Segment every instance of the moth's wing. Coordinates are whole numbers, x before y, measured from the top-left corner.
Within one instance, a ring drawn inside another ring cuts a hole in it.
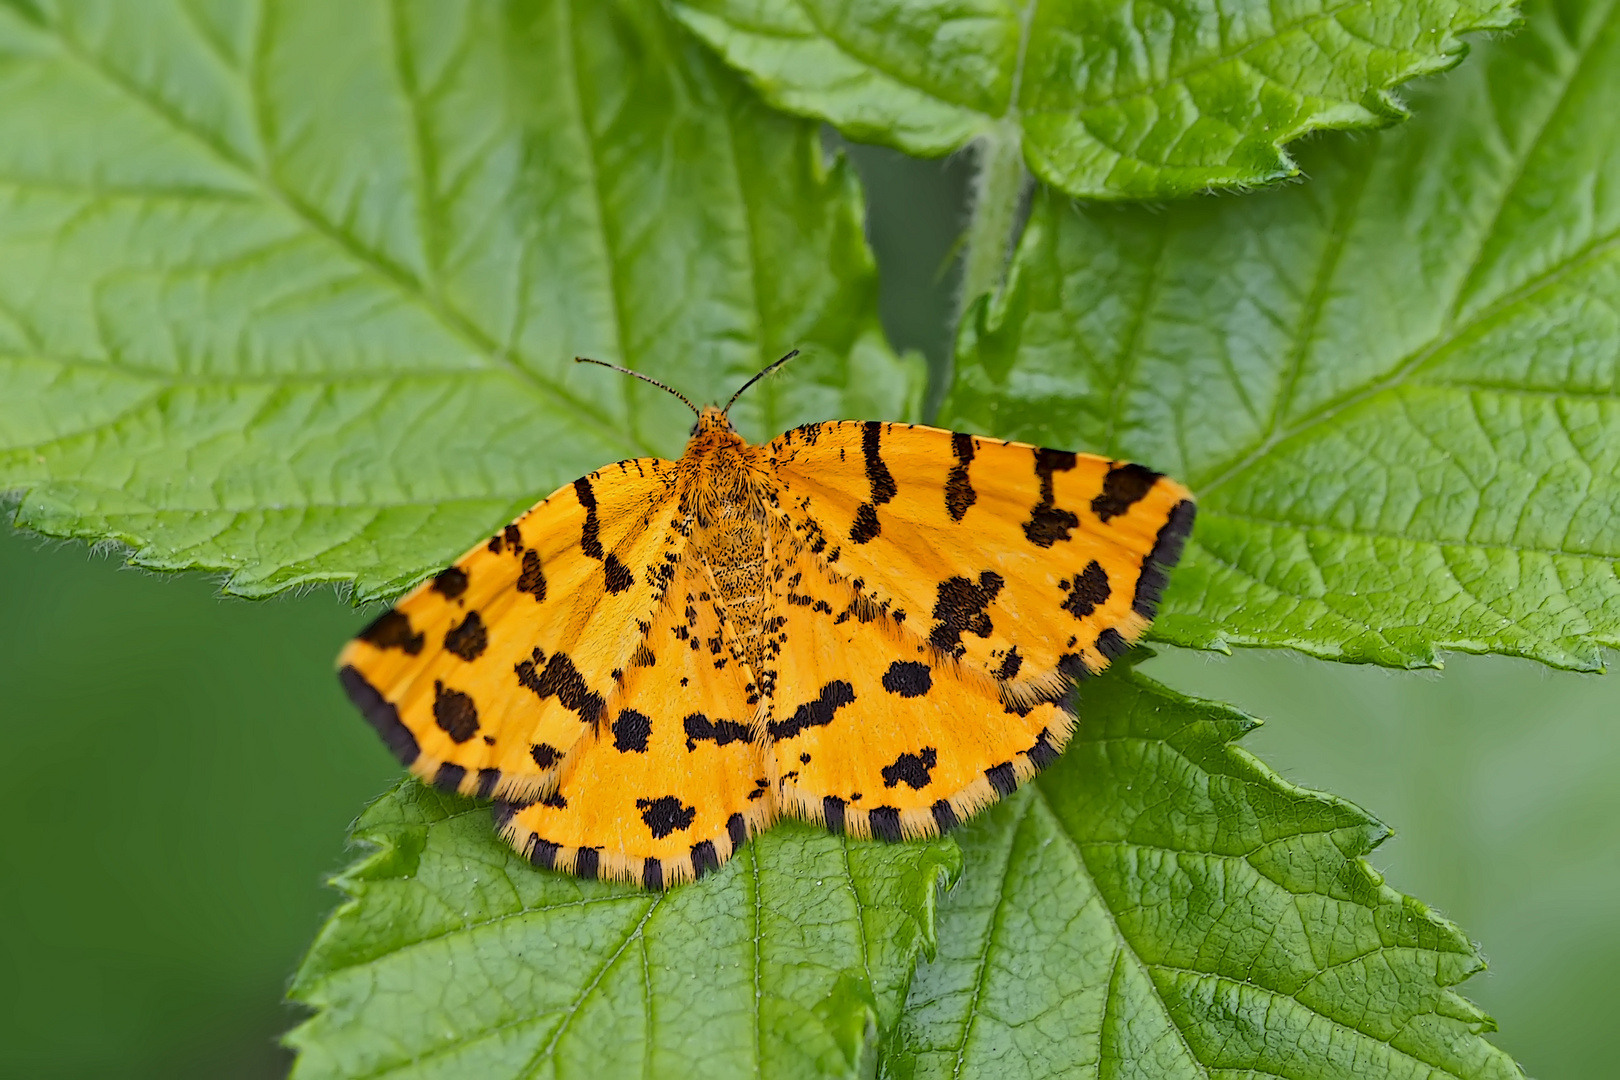
[[[1157,602],[1194,520],[1194,505],[1186,487],[1140,465],[911,425],[851,421],[813,425],[789,431],[762,449],[779,488],[779,507],[822,564],[851,581],[869,604],[898,618],[937,648],[1004,684],[1014,697],[1035,702],[1063,692],[1070,680],[1100,669],[1139,637],[1156,613]]]
[[[771,718],[767,726],[779,778],[778,801],[782,813],[821,823],[836,831],[891,840],[931,835],[949,828],[1015,788],[1059,753],[1076,722],[1066,696],[1020,705],[1005,701],[1001,686],[980,671],[931,646],[888,615],[869,612],[866,619],[848,613],[857,595],[848,583],[829,579],[806,551],[792,573]]]
[[[415,589],[346,646],[338,660],[340,679],[352,698],[404,765],[437,787],[471,795],[526,800],[550,791],[565,752],[597,721],[647,629],[686,540],[673,526],[675,465],[655,458],[613,464],[560,489],[446,570]]]
[[[756,715],[760,709],[747,669],[740,666],[724,633],[705,570],[688,557],[677,572],[670,595],[608,709],[606,722],[568,754],[555,795],[521,808],[498,802],[495,817],[502,836],[535,864],[589,878],[620,880],[660,889],[694,879],[724,863],[753,834],[769,826],[775,814]]]

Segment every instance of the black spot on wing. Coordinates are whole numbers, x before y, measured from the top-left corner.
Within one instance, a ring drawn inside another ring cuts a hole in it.
[[[664,881],[662,865],[660,859],[653,857],[644,858],[642,881],[643,887],[650,890],[662,890]]]
[[[1016,677],[1021,668],[1022,659],[1015,646],[1009,648],[1003,660],[996,673],[996,678],[1003,681],[1008,681]]]
[[[1111,466],[1104,478],[1102,492],[1091,501],[1091,510],[1105,523],[1113,517],[1127,513],[1133,505],[1145,497],[1162,475],[1141,465],[1130,463],[1120,463]]]
[[[502,535],[506,544],[515,556],[525,550],[522,541],[522,534],[518,526],[514,523],[504,527]]]
[[[447,733],[456,744],[468,742],[477,732],[479,727],[478,714],[474,701],[468,694],[446,687],[441,680],[435,680],[435,697],[433,712],[437,725]]]
[[[444,570],[433,579],[433,589],[447,599],[454,599],[460,596],[466,591],[468,584],[468,574],[458,567],[453,566]]]
[[[926,664],[914,661],[897,661],[893,662],[882,677],[882,685],[887,692],[906,698],[913,698],[926,695],[932,687],[931,671]]]
[[[810,727],[824,726],[830,723],[838,709],[856,701],[851,683],[843,680],[833,680],[821,687],[818,698],[800,705],[789,719],[774,721],[767,726],[771,738],[780,740],[794,737]]]
[[[927,786],[931,781],[931,770],[937,765],[937,751],[931,747],[925,747],[917,754],[901,753],[893,763],[880,769],[885,788],[893,788],[903,782],[914,790],[919,790]]]
[[[748,840],[748,833],[746,821],[740,813],[734,813],[728,818],[727,825],[728,836],[731,842],[733,854]]]
[[[466,769],[462,766],[445,762],[440,765],[431,781],[431,786],[441,791],[453,793],[458,791],[465,777]]]
[[[534,549],[523,552],[522,569],[516,586],[519,591],[530,595],[538,602],[543,602],[547,594],[547,582],[542,569],[540,557]]]
[[[942,834],[959,825],[959,820],[948,800],[938,800],[931,807],[931,812],[937,828]]]
[[[410,766],[420,754],[419,746],[413,734],[401,721],[396,707],[385,699],[353,665],[345,665],[339,672],[340,682],[351,700],[382,738],[388,748],[403,765]]]
[[[945,489],[945,503],[948,514],[953,521],[960,521],[978,497],[970,481],[969,466],[975,455],[975,448],[972,436],[964,433],[952,433],[952,446],[956,461],[947,478]]]
[[[1055,507],[1053,476],[1055,472],[1072,470],[1078,460],[1073,452],[1039,448],[1035,450],[1035,471],[1040,483],[1040,500],[1032,510],[1030,520],[1022,526],[1028,540],[1039,547],[1048,548],[1058,541],[1068,539],[1070,531],[1079,525],[1078,518],[1072,512]]]
[[[656,666],[656,656],[643,640],[631,657],[631,666],[641,668]]]
[[[586,512],[586,519],[582,527],[581,550],[588,557],[599,560],[603,560],[603,551],[600,541],[600,525],[597,513],[597,504],[592,486],[588,477],[581,477],[575,481],[574,486],[577,499]]]
[[[1181,500],[1171,511],[1166,523],[1160,528],[1153,547],[1144,561],[1137,582],[1132,606],[1135,612],[1147,619],[1154,618],[1164,589],[1168,583],[1168,571],[1178,562],[1196,516],[1196,506],[1189,500]]]
[[[1072,580],[1061,582],[1060,587],[1069,594],[1062,604],[1062,608],[1078,619],[1087,617],[1108,600],[1111,590],[1108,575],[1097,560],[1092,560],[1080,574],[1075,575]]]
[[[678,798],[671,794],[653,799],[638,798],[635,804],[654,839],[663,839],[675,831],[688,829],[695,818],[696,808],[683,805]]]
[[[599,873],[600,857],[599,849],[591,847],[581,847],[577,853],[573,873],[578,877],[585,880],[593,880],[597,878]]]
[[[734,742],[749,743],[753,741],[753,730],[746,724],[725,719],[711,720],[702,713],[693,713],[684,718],[683,724],[687,739],[688,752],[696,750],[696,742],[711,741],[719,748]]]
[[[877,518],[874,506],[869,503],[862,503],[857,510],[849,536],[850,540],[857,544],[864,544],[878,536],[881,531],[881,526]]]
[[[564,707],[575,712],[583,723],[594,724],[598,722],[604,704],[602,696],[590,690],[566,653],[558,652],[546,660],[541,650],[536,647],[531,657],[515,666],[519,684],[530,690],[542,701],[555,695]],[[543,670],[538,667],[542,663],[546,664]]]
[[[633,752],[645,754],[648,749],[648,743],[651,733],[650,718],[641,712],[627,708],[621,710],[611,723],[615,749],[622,753]]]
[[[358,638],[379,649],[398,648],[410,655],[421,654],[425,639],[422,633],[414,631],[407,615],[397,610],[390,610],[379,617],[359,633]]]
[[[488,643],[488,634],[478,611],[470,611],[460,624],[454,626],[446,634],[444,641],[445,649],[465,661],[470,662],[475,660],[484,653]]]
[[[635,580],[633,574],[618,558],[615,554],[609,553],[604,560],[605,583],[608,592],[615,594],[625,591],[633,585]]]
[[[531,744],[530,754],[537,766],[543,770],[549,770],[561,759],[562,753],[557,748],[545,743]]]
[[[929,640],[935,647],[959,656],[965,651],[961,643],[961,634],[970,633],[986,638],[994,629],[986,609],[1004,586],[1004,578],[992,571],[987,570],[980,573],[977,585],[965,577],[952,577],[939,584],[933,614],[936,624],[929,634]]]

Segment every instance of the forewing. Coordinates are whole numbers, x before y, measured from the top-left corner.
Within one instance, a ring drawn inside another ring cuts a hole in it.
[[[892,614],[940,651],[1001,683],[1012,697],[1029,702],[1053,697],[1071,680],[1101,669],[1141,635],[1149,622],[1195,516],[1187,488],[1140,465],[911,425],[845,421],[795,428],[762,449],[779,488],[779,507],[822,565],[850,580],[867,602]]]
[[[775,814],[756,717],[758,704],[749,704],[751,675],[738,663],[731,636],[724,631],[704,568],[693,558],[678,570],[670,594],[608,707],[605,724],[568,754],[555,795],[523,808],[498,803],[495,818],[504,838],[538,866],[662,889],[696,878],[726,862],[748,838],[769,825]]]
[[[773,709],[768,728],[779,781],[779,805],[783,813],[822,823],[836,831],[891,840],[931,835],[947,829],[1007,793],[1057,755],[1073,730],[1074,718],[1066,696],[1026,704],[1010,703],[994,680],[923,641],[890,615],[861,607],[849,583],[829,579],[806,550],[792,574]]]
[[[443,789],[526,801],[550,791],[565,753],[598,720],[651,621],[685,541],[673,526],[675,464],[642,458],[611,465],[560,489],[441,574],[416,588],[346,646],[339,658],[340,680],[398,758],[420,777]]]

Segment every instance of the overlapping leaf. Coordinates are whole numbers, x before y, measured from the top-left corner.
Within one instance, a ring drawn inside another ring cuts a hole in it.
[[[826,119],[855,140],[881,142],[921,155],[945,155],[984,135],[1019,143],[1035,176],[1071,194],[1096,198],[1149,198],[1273,180],[1296,170],[1283,145],[1311,130],[1384,124],[1405,114],[1390,88],[1415,75],[1444,69],[1461,57],[1458,33],[1508,24],[1513,6],[1500,0],[1359,0],[1278,5],[1256,0],[1201,0],[1144,6],[1125,2],[1083,3],[1072,0],[948,0],[842,3],[835,0],[679,0],[681,18],[756,82],[768,99],[791,111]]]
[[[352,897],[324,929],[294,983],[292,997],[320,1011],[288,1038],[300,1051],[294,1080],[367,1076],[530,1078],[557,1076],[849,1077],[871,1074],[880,1034],[895,1025],[916,954],[932,944],[934,895],[960,861],[953,841],[898,845],[847,842],[809,826],[781,826],[755,841],[714,876],[661,895],[536,871],[494,836],[486,810],[407,781],[371,806],[355,834],[380,848],[337,881]]]
[[[1481,1037],[1493,1024],[1450,988],[1484,965],[1465,935],[1422,905],[1395,892],[1360,858],[1389,834],[1383,826],[1346,802],[1291,786],[1232,744],[1256,722],[1230,709],[1181,697],[1134,673],[1113,672],[1081,689],[1084,722],[1062,758],[1034,784],[963,831],[964,877],[939,910],[939,955],[918,969],[900,1031],[884,1062],[890,1077],[1152,1077],[1158,1080],[1267,1076],[1341,1080],[1446,1076],[1505,1080],[1521,1075],[1512,1061]]]
[[[395,590],[562,483],[618,457],[678,453],[691,420],[677,401],[621,376],[571,364],[576,353],[623,362],[666,379],[695,397],[720,397],[792,345],[813,353],[790,381],[749,395],[736,416],[756,438],[812,416],[905,414],[916,382],[876,332],[874,269],[861,235],[858,189],[842,163],[825,168],[813,126],[774,115],[649,1],[349,4],[286,0],[260,6],[106,2],[0,8],[0,239],[0,490],[23,491],[19,523],[49,533],[126,540],[145,566],[229,569],[234,590],[254,596],[309,580],[354,580],[363,596]]]
[[[1599,646],[1620,644],[1620,110],[1620,8],[1610,0],[1571,0],[1539,7],[1525,33],[1482,49],[1476,60],[1420,96],[1420,119],[1381,137],[1323,142],[1308,157],[1312,181],[1288,191],[1178,205],[1164,212],[1076,210],[1056,195],[1040,199],[1001,303],[968,316],[960,339],[958,381],[941,422],[1054,445],[1089,447],[1150,463],[1189,482],[1201,499],[1199,522],[1155,632],[1163,639],[1204,647],[1250,644],[1293,647],[1325,657],[1399,665],[1433,664],[1436,648],[1513,653],[1576,669],[1599,667]]]

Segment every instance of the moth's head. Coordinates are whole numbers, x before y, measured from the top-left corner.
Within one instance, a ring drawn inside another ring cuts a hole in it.
[[[712,437],[735,436],[736,430],[726,411],[717,406],[709,405],[699,411],[690,433],[693,438],[704,436]]]

